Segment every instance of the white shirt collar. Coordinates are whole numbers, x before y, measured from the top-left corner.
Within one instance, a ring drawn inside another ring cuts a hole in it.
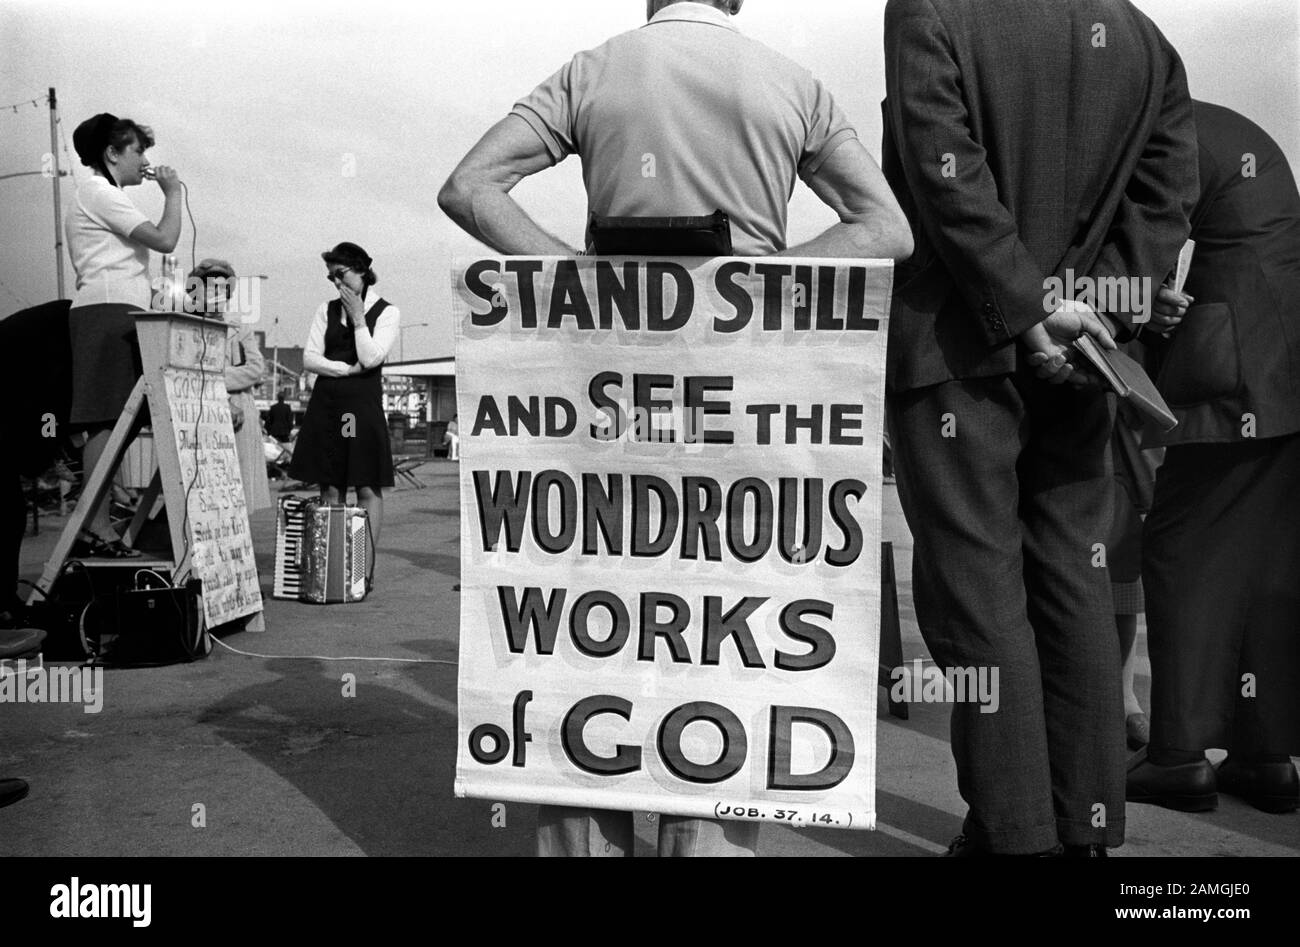
[[[733,23],[731,15],[711,5],[693,0],[682,0],[661,9],[646,25],[651,25],[663,22],[672,21],[701,22],[739,32]]]

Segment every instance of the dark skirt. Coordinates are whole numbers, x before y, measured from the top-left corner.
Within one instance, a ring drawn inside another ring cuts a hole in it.
[[[1111,584],[1137,582],[1141,577],[1141,545],[1143,520],[1134,503],[1130,491],[1118,477],[1114,480],[1114,512],[1111,531],[1106,544],[1106,558]]]
[[[1191,751],[1222,747],[1239,754],[1300,754],[1300,433],[1282,437],[1228,444],[1170,446],[1157,480],[1153,508],[1146,520],[1143,538],[1143,568],[1152,674],[1151,745],[1161,749]]]
[[[289,475],[304,482],[333,487],[392,487],[394,480],[390,441],[382,405],[382,391],[377,378],[340,378],[320,377],[315,385],[293,453]]]
[[[71,308],[68,318],[72,371],[72,399],[69,421],[73,426],[99,426],[116,422],[143,372],[132,312],[140,312],[138,307],[126,304],[100,304]]]

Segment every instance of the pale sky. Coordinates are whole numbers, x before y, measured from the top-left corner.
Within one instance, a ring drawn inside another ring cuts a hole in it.
[[[150,161],[174,165],[187,183],[198,229],[197,256],[228,257],[241,274],[264,273],[263,321],[273,343],[302,345],[313,310],[331,294],[319,253],[343,239],[360,243],[374,257],[380,292],[403,311],[405,359],[452,354],[449,273],[452,257],[482,250],[444,217],[436,205],[436,191],[459,158],[489,126],[575,52],[644,22],[645,0],[493,0],[489,2],[246,2],[0,1],[0,107],[43,96],[50,85],[57,89],[64,135],[76,175],[88,174],[71,151],[72,130],[84,119],[103,110],[152,126],[158,141]],[[1237,109],[1269,131],[1300,170],[1300,4],[1293,0],[1136,0],[1182,52],[1193,95]],[[736,23],[742,31],[807,66],[829,86],[874,156],[879,155],[883,0],[748,0]],[[48,178],[0,179],[0,315],[55,298],[52,187]],[[581,241],[586,209],[576,157],[521,184],[515,193],[541,224],[576,246]],[[49,147],[48,111],[27,105],[0,111],[0,175],[38,170]],[[790,214],[791,242],[813,235],[834,220],[800,184]],[[163,205],[157,186],[147,183],[126,192],[155,221]],[[188,269],[192,234],[187,218],[177,255]],[[73,196],[73,181],[63,179],[64,210]]]

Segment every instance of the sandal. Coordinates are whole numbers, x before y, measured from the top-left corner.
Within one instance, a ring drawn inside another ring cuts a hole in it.
[[[101,558],[114,559],[137,558],[142,555],[139,551],[127,546],[118,539],[106,540],[93,533],[86,531],[79,536],[72,548],[72,556],[79,558]]]

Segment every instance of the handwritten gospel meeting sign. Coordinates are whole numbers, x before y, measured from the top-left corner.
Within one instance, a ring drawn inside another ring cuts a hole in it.
[[[879,628],[880,472],[886,322],[893,270],[888,262],[742,259],[670,260],[613,257],[459,259],[453,269],[461,456],[462,588],[457,795],[492,799],[859,828],[874,827],[875,686]]]
[[[204,618],[209,629],[261,610],[262,603],[245,500],[223,373],[227,331],[224,326],[204,327],[175,323],[169,327],[169,366],[162,369],[162,394],[179,464],[179,489],[183,490],[185,509],[168,513],[185,518],[193,574],[202,580]]]

